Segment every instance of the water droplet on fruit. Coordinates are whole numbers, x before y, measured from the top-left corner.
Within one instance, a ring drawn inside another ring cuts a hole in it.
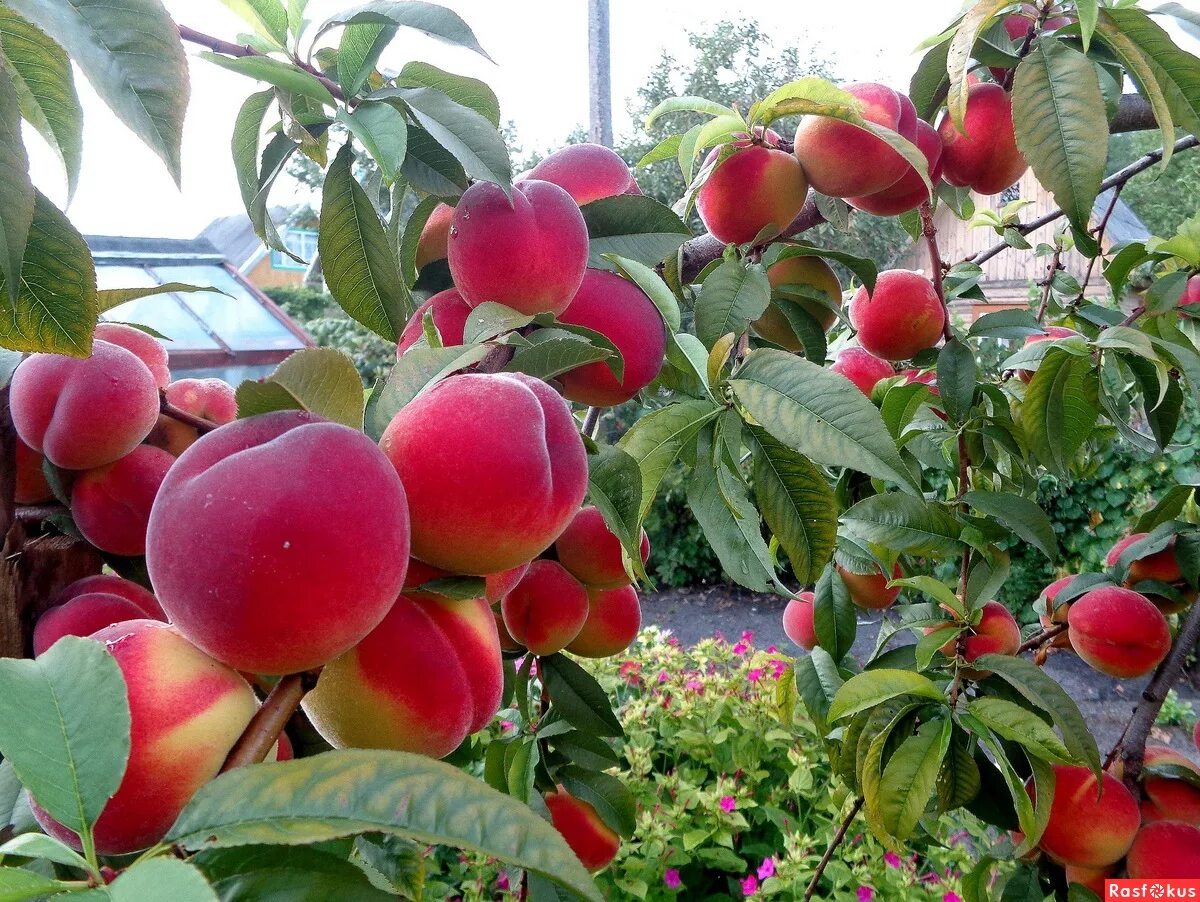
[[[456,238],[458,234],[458,230],[456,226],[451,226],[448,233],[450,238]]]
[[[290,548],[290,544],[291,545],[290,541],[284,541],[282,546],[285,550]]]

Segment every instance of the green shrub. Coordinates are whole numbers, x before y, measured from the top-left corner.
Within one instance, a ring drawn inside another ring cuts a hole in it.
[[[683,467],[675,465],[667,473],[644,525],[652,548],[648,564],[649,574],[659,588],[692,586],[726,581],[720,564],[686,502],[686,486]]]
[[[283,309],[291,317],[301,323],[328,315],[338,310],[337,305],[326,291],[300,285],[302,286],[277,286],[264,289],[264,293]]]

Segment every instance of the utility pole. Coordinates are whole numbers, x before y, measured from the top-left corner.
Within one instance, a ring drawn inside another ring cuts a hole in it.
[[[609,147],[613,146],[611,91],[610,17],[609,0],[588,0],[589,93],[589,141]]]

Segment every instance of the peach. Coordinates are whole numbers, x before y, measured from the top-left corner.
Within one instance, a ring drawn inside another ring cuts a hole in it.
[[[705,226],[712,235],[725,244],[747,244],[762,236],[769,238],[778,236],[800,211],[807,197],[808,184],[800,162],[791,154],[778,148],[776,135],[768,130],[766,134],[753,139],[743,136],[727,145],[733,151],[711,171],[696,195],[696,208]],[[722,148],[715,148],[704,162],[706,166],[716,161],[722,152]]]
[[[830,367],[831,371],[836,372],[846,377],[869,399],[875,386],[879,381],[896,375],[894,367],[888,362],[872,355],[862,348],[850,346],[840,351]]]
[[[544,799],[551,816],[551,822],[564,838],[585,868],[594,872],[606,867],[616,855],[620,845],[620,836],[605,824],[593,806],[586,801],[570,795],[561,787],[556,791],[545,794]]]
[[[485,727],[500,707],[503,683],[501,648],[491,609],[484,599],[456,600],[411,588],[438,577],[415,560],[409,567],[408,587],[378,626],[350,650],[325,666],[314,690],[305,699],[302,706],[315,727],[334,747],[387,748],[441,758],[451,753],[469,735]]]
[[[1061,578],[1053,582],[1042,591],[1035,602],[1035,609],[1038,614],[1041,626],[1045,631],[1068,622],[1069,603],[1054,604],[1058,594],[1076,578],[1072,575]],[[1051,646],[1059,648],[1072,648],[1069,630],[1058,635],[1051,642]]]
[[[21,440],[62,469],[85,470],[110,464],[133,450],[150,432],[157,421],[160,405],[157,384],[149,369],[128,349],[97,339],[90,358],[80,359],[45,353],[33,353],[18,366],[11,379],[10,401],[13,424]]]
[[[476,182],[464,192],[454,212],[448,240],[448,261],[453,281],[465,301],[473,307],[487,301],[502,303],[525,314],[560,313],[567,307],[583,279],[589,252],[587,227],[578,206],[565,190],[549,182],[529,180],[512,187],[511,203],[499,186],[489,182]]]
[[[94,330],[94,338],[122,347],[131,352],[147,366],[160,389],[166,389],[170,381],[167,350],[160,342],[148,333],[132,326],[120,323],[100,322]]]
[[[184,635],[214,657],[241,671],[281,675],[311,669],[345,652],[379,624],[403,586],[409,551],[409,523],[404,488],[384,454],[361,432],[302,411],[281,411],[235,421],[202,437],[177,460],[160,489],[149,519],[146,564],[162,607]]]
[[[1145,797],[1142,807],[1143,822],[1166,820],[1179,821],[1200,827],[1200,789],[1181,779],[1153,776],[1143,776],[1143,789]],[[1200,767],[1178,752],[1164,746],[1147,746],[1144,755],[1145,764],[1168,764],[1183,767],[1200,775]]]
[[[625,194],[641,194],[628,166],[613,150],[599,144],[583,143],[566,146],[552,153],[516,181],[521,182],[527,179],[541,180],[555,184],[564,189],[581,206],[600,199]]]
[[[1057,326],[1045,327],[1045,333],[1028,336],[1025,340],[1025,346],[1048,340],[1053,340],[1080,335],[1077,331],[1069,328]],[[1022,382],[1028,383],[1033,379],[1034,370],[1019,369],[1017,373]]]
[[[415,257],[416,270],[420,270],[430,263],[447,258],[449,233],[454,212],[454,208],[444,203],[439,203],[431,212],[423,227],[419,237]]]
[[[1105,893],[1105,881],[1113,876],[1116,872],[1116,867],[1112,865],[1100,868],[1087,868],[1069,865],[1064,868],[1064,875],[1068,884],[1078,884],[1090,890],[1102,899]]]
[[[1173,538],[1166,548],[1131,561],[1128,568],[1126,580],[1129,585],[1133,585],[1144,580],[1149,580],[1173,583],[1182,580],[1183,576],[1175,556],[1175,544]],[[1148,536],[1148,533],[1134,533],[1119,540],[1106,555],[1105,562],[1106,567],[1116,567],[1121,556],[1125,549]]]
[[[463,345],[465,325],[472,309],[455,289],[448,289],[434,295],[419,306],[404,328],[397,345],[397,356],[401,355],[418,342],[424,338],[424,320],[426,313],[431,311],[432,319],[444,347]]]
[[[909,167],[907,161],[887,143],[867,130],[831,117],[810,115],[802,117],[795,136],[794,151],[815,191],[834,197],[860,197],[881,192],[901,179]],[[842,87],[860,102],[863,119],[897,132],[910,141],[916,140],[916,115],[908,98],[883,85],[874,83],[854,83]]]
[[[207,420],[217,425],[226,425],[237,418],[237,402],[234,388],[223,380],[215,378],[194,379],[186,378],[175,381],[167,387],[165,395],[167,402],[182,412]],[[162,448],[177,458],[200,437],[196,428],[163,413],[159,418],[156,428],[147,439],[147,443]]]
[[[1035,4],[1022,4],[1021,12],[1008,15],[1003,20],[1003,26],[1011,41],[1022,41],[1033,31],[1036,20],[1039,16],[1039,12]],[[1065,17],[1052,17],[1045,22],[1044,29],[1048,31],[1064,27],[1070,23],[1070,19]]]
[[[136,583],[113,574],[102,573],[82,578],[63,588],[52,600],[51,605],[61,605],[80,595],[98,593],[117,596],[133,602],[144,612],[143,617],[166,621],[166,616],[153,593]]]
[[[291,760],[295,758],[295,754],[293,744],[286,733],[280,733],[276,744],[274,760],[279,761]]]
[[[498,604],[524,578],[531,564],[527,562],[516,567],[496,573],[490,574],[485,577],[485,599],[492,605]]]
[[[580,634],[589,616],[589,598],[586,589],[560,563],[547,560],[539,560],[532,563],[526,575],[501,602],[501,612],[509,635],[536,655],[547,656],[562,650]]]
[[[588,269],[576,295],[559,318],[561,322],[585,327],[600,333],[610,340],[621,355],[624,372],[619,380],[605,361],[597,361],[562,373],[558,378],[566,399],[596,407],[612,407],[628,401],[657,377],[663,365],[666,347],[665,327],[658,309],[645,293],[633,283],[612,272]]]
[[[889,580],[877,566],[873,572],[862,574],[854,573],[837,564],[837,569],[848,590],[852,602],[858,607],[869,610],[880,610],[890,607],[900,595],[901,590],[900,586],[889,588],[887,584]],[[903,574],[898,563],[893,566],[892,580],[901,578]]]
[[[832,308],[813,299],[797,297],[786,299],[797,304],[814,318],[824,331],[828,331],[838,319],[834,308],[840,307],[842,292],[841,285],[836,275],[826,262],[818,257],[786,257],[771,265],[767,272],[769,282],[773,290],[778,289],[787,290],[787,286],[797,286],[822,292],[830,301]],[[800,352],[803,346],[784,313],[773,304],[752,326],[758,335],[792,352]]]
[[[85,637],[113,624],[129,620],[146,619],[146,614],[138,605],[120,596],[101,593],[90,593],[77,596],[64,604],[50,608],[38,618],[33,632],[32,643],[35,657],[42,654],[65,635]]]
[[[1077,654],[1094,669],[1117,678],[1132,678],[1150,673],[1166,656],[1171,646],[1170,630],[1165,617],[1146,597],[1129,589],[1114,587],[1103,587],[1092,590],[1074,602],[1067,613],[1072,644]]]
[[[931,281],[919,273],[905,270],[888,270],[879,275],[873,292],[868,293],[866,286],[860,287],[851,300],[849,308],[850,319],[856,330],[859,344],[868,352],[885,360],[900,361],[910,359],[920,352],[937,344],[945,326],[945,309]]]
[[[408,495],[412,524],[412,554],[419,559],[452,572],[476,575],[494,574],[526,563],[553,544],[577,512],[587,490],[587,456],[568,405],[545,382],[518,374],[463,374],[449,377],[401,409],[383,433],[380,445],[401,478]]]
[[[981,194],[989,195],[998,193],[1014,184],[1028,168],[1028,164],[1018,148],[1013,127],[1011,99],[1001,86],[991,83],[979,83],[969,87],[962,132],[958,130],[948,112],[937,127],[943,146],[943,177],[951,184],[958,187],[968,187]]]
[[[1126,863],[1127,875],[1133,879],[1181,880],[1200,879],[1200,827],[1171,820],[1146,824],[1137,834],[1129,851]]]
[[[128,764],[116,793],[107,803],[94,828],[96,851],[103,855],[123,855],[148,847],[161,839],[198,789],[217,775],[227,755],[258,707],[252,690],[239,674],[202,653],[168,624],[150,620],[133,620],[110,625],[89,637],[103,644],[121,669],[127,689],[131,718],[131,744]],[[76,836],[35,806],[35,816],[47,833],[79,849]]]
[[[621,653],[629,647],[637,636],[641,623],[641,608],[637,593],[631,585],[611,589],[587,588],[588,608],[587,619],[578,634],[566,645],[566,650],[576,655],[591,658],[603,658]]]
[[[501,649],[506,652],[516,652],[523,653],[528,650],[520,643],[513,639],[504,623],[502,613],[498,608],[493,608],[493,615],[499,639]]]
[[[947,658],[955,658],[958,653],[959,638],[962,639],[962,656],[965,663],[972,663],[985,654],[1015,655],[1021,644],[1021,631],[1016,619],[1002,603],[988,600],[983,607],[980,622],[966,630],[961,636],[946,643],[940,650]],[[966,669],[965,674],[975,679],[981,679],[989,672]],[[927,628],[926,632],[932,632],[932,628]]]
[[[622,547],[619,539],[608,527],[601,512],[593,505],[581,509],[555,543],[555,552],[560,563],[577,579],[589,588],[610,589],[630,584],[631,579],[625,570]],[[643,529],[641,536],[640,553],[643,564],[648,560],[650,549],[648,537]]]
[[[16,465],[14,499],[17,504],[28,505],[41,504],[53,500],[54,496],[43,468],[45,458],[38,452],[33,450],[20,439],[16,437],[15,461]]]
[[[147,528],[153,502],[175,458],[165,450],[143,444],[112,464],[85,472],[74,481],[71,494],[71,512],[76,525],[87,541],[102,551],[123,556],[140,556],[145,553]]]
[[[788,638],[798,646],[811,651],[818,643],[814,627],[815,595],[810,591],[801,591],[787,603],[783,616],[783,629]]]
[[[880,191],[865,196],[846,198],[849,204],[863,211],[880,216],[894,216],[917,208],[929,198],[929,191],[920,175],[913,166],[908,165],[904,175],[894,184]],[[941,137],[933,127],[923,120],[918,120],[916,124],[916,145],[926,159],[930,182],[936,187],[941,178],[943,149]]]
[[[1182,308],[1200,304],[1200,275],[1193,275],[1187,281],[1184,292],[1179,302],[1180,309],[1178,315],[1182,317],[1189,313],[1193,315],[1200,315],[1200,310],[1193,309],[1185,312]]]
[[[1102,772],[1102,781],[1098,786],[1095,774],[1087,767],[1057,764],[1052,766],[1055,777],[1055,789],[1047,824],[1038,846],[1052,859],[1062,865],[1093,869],[1106,867],[1119,861],[1130,848],[1139,825],[1139,814],[1136,800],[1124,784],[1110,773]],[[1031,797],[1036,794],[1031,780],[1027,787]]]

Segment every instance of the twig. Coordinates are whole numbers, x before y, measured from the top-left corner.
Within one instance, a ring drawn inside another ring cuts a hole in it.
[[[24,522],[39,522],[53,515],[69,512],[64,506],[56,504],[47,504],[43,505],[20,505],[15,508],[14,520]]]
[[[1038,37],[1048,18],[1052,2],[1044,2],[1039,9],[1036,21],[1032,23],[1018,52],[1018,60],[1023,60],[1031,50],[1034,40]],[[1002,86],[1007,91],[1011,91],[1015,77],[1016,66],[1006,72]]]
[[[947,341],[953,340],[954,335],[950,319],[950,311],[946,300],[943,281],[946,268],[941,256],[937,241],[937,230],[935,225],[931,203],[927,201],[920,206],[920,213],[922,225],[922,234],[926,242],[930,258],[930,262],[934,287],[943,307],[944,317],[943,335]]]
[[[512,359],[515,353],[515,349],[512,345],[498,344],[491,349],[475,367],[475,372],[489,374],[501,372]]]
[[[1123,183],[1114,189],[1112,198],[1100,222],[1095,230],[1095,237],[1098,246],[1102,246],[1107,227],[1116,207],[1121,193],[1127,183]],[[1090,259],[1086,273],[1080,289],[1079,300],[1083,299],[1093,273],[1096,262],[1102,255],[1102,248],[1100,253]]]
[[[1036,318],[1039,323],[1043,322],[1048,306],[1054,279],[1060,267],[1063,248],[1061,243],[1056,243],[1052,258],[1047,270],[1047,276],[1044,282],[1042,295]]]
[[[198,416],[191,414],[176,407],[167,400],[165,392],[160,390],[160,412],[164,415],[194,428],[202,435],[218,429],[219,424]]]
[[[229,753],[220,771],[225,772],[244,765],[258,763],[264,759],[278,739],[284,728],[304,697],[316,684],[319,670],[283,676],[278,680]]]
[[[1144,305],[1139,305],[1118,324],[1122,326],[1130,326],[1146,312]]]
[[[602,408],[596,407],[589,407],[587,411],[582,429],[582,433],[590,438],[595,438],[595,434],[602,414]]]
[[[853,821],[862,809],[865,799],[859,796],[855,801],[850,811],[844,819],[821,859],[803,897],[806,902],[812,899],[817,889],[818,884],[834,853],[844,840]]]
[[[1017,653],[1019,655],[1036,649],[1067,631],[1069,625],[1064,623],[1044,630],[1033,636],[1025,642],[1018,648]]]

